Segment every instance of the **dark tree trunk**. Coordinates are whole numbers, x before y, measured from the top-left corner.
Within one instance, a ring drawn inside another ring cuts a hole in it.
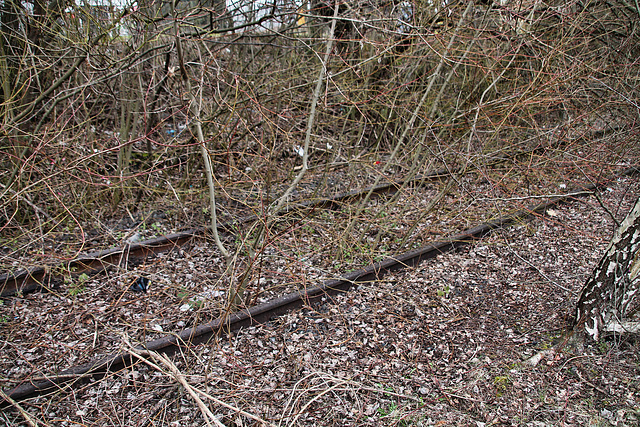
[[[640,259],[638,251],[640,247],[640,196],[633,207],[616,232],[606,252],[584,286],[577,304],[573,320],[575,328],[584,326],[584,331],[594,340],[598,340],[601,333],[607,326],[621,322],[624,318],[639,288],[640,278],[637,271],[640,264]]]

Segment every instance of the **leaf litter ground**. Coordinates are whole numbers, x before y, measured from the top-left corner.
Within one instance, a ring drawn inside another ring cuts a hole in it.
[[[638,342],[628,337],[613,337],[580,351],[568,348],[532,368],[522,361],[554,344],[565,328],[582,284],[600,257],[615,227],[611,218],[593,196],[548,210],[544,216],[501,231],[457,253],[448,253],[409,270],[395,273],[378,282],[363,285],[350,293],[327,299],[320,305],[299,310],[260,326],[249,328],[205,346],[197,346],[173,358],[176,367],[193,387],[273,425],[636,425],[640,410]],[[86,306],[101,301],[100,291],[106,292],[99,307],[117,307],[105,301],[114,297],[107,287],[78,297],[61,320],[55,302],[65,305],[68,297],[36,294],[4,307],[4,316],[21,315],[20,321],[2,325],[4,354],[19,357],[3,367],[9,377],[49,373],[115,349],[113,343],[140,342],[160,331],[169,332],[200,321],[207,314],[195,309],[179,320],[173,315],[162,316],[165,306],[181,306],[181,294],[162,291],[165,305],[123,293],[117,311],[88,315]],[[191,398],[164,372],[141,364],[113,375],[73,393],[60,393],[23,403],[24,407],[44,424],[59,425],[205,425],[203,415]],[[623,179],[602,194],[603,204],[620,220],[629,209],[639,186],[632,179]],[[211,264],[219,262],[204,243],[190,252],[177,253],[171,262],[184,282],[202,280],[201,262],[189,259],[199,253]],[[256,421],[204,399],[224,425],[260,425]],[[133,327],[146,317],[156,319],[136,333],[116,328],[106,334],[116,317]],[[12,327],[12,323],[39,325],[38,346]],[[2,415],[8,424],[22,420],[17,412]]]

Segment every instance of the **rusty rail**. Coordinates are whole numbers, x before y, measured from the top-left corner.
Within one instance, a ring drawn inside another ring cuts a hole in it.
[[[262,323],[301,306],[310,306],[325,296],[346,292],[358,284],[379,280],[390,272],[416,265],[439,254],[456,249],[482,237],[498,228],[502,228],[531,215],[543,212],[549,208],[574,198],[591,194],[596,185],[591,185],[582,190],[553,198],[548,201],[480,225],[448,238],[379,262],[362,269],[348,273],[337,279],[328,280],[320,285],[286,295],[202,325],[187,329],[174,336],[165,337],[147,343],[139,348],[169,354],[184,346],[205,343],[222,331],[229,332],[245,327]],[[6,395],[15,401],[19,401],[59,389],[68,384],[84,383],[91,378],[99,379],[106,375],[132,365],[135,361],[129,353],[120,353],[68,369],[48,378],[32,379],[6,392]],[[9,405],[6,400],[0,402],[0,406]]]
[[[416,265],[439,254],[456,249],[479,239],[496,229],[503,228],[532,215],[542,213],[552,207],[578,197],[591,195],[594,190],[610,181],[587,185],[581,189],[551,198],[547,201],[482,224],[445,239],[382,261],[356,271],[348,273],[336,279],[329,280],[317,286],[283,296],[245,310],[216,319],[209,323],[184,330],[177,335],[161,338],[147,343],[139,348],[168,354],[172,354],[181,347],[204,343],[224,332],[236,331],[244,327],[258,324],[302,306],[310,306],[319,301],[322,297],[346,292],[358,284],[380,280],[387,273]],[[129,353],[120,353],[65,370],[51,377],[31,379],[5,393],[12,401],[19,401],[85,382],[92,378],[99,379],[111,372],[115,372],[136,362]],[[620,175],[630,175],[640,173],[640,168],[634,167],[626,170]],[[6,407],[12,403],[8,400],[3,398],[0,402],[0,407]],[[121,254],[121,250],[114,250],[112,255]]]
[[[60,264],[57,269],[50,266],[41,266],[22,270],[15,273],[6,273],[0,274],[0,298],[12,296],[19,292],[24,294],[37,291],[43,288],[51,288],[62,281],[59,271],[72,272],[74,276],[84,273],[95,274],[113,266],[121,265],[134,260],[143,260],[150,256],[166,252],[189,242],[192,238],[205,235],[207,227],[200,227],[127,245],[123,247],[94,252]],[[318,208],[332,208],[347,200],[361,198],[371,190],[376,194],[393,193],[406,184],[424,182],[441,178],[447,175],[447,171],[440,170],[411,180],[390,183],[371,188],[343,193],[327,198],[322,198],[300,202],[292,205],[280,213],[284,215],[293,211]],[[253,222],[260,218],[256,215],[249,215],[239,219],[219,224],[218,227],[221,232],[232,232],[238,226]]]

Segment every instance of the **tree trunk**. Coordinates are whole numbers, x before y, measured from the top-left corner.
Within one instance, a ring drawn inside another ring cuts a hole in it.
[[[584,286],[577,304],[574,316],[574,329],[583,326],[585,331],[593,340],[597,341],[602,331],[608,328],[618,330],[615,326],[620,325],[628,311],[640,285],[640,277],[638,273],[640,266],[640,258],[638,252],[640,245],[640,196],[633,208],[619,227],[604,255]]]

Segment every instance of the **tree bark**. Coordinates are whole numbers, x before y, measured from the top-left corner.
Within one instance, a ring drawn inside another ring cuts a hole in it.
[[[576,308],[573,320],[574,329],[584,326],[584,330],[594,341],[598,340],[602,331],[609,327],[621,324],[630,307],[630,305],[639,289],[640,282],[638,272],[640,265],[640,259],[638,251],[640,247],[640,196],[636,201],[634,206],[617,230],[603,257],[586,282],[581,292]]]

